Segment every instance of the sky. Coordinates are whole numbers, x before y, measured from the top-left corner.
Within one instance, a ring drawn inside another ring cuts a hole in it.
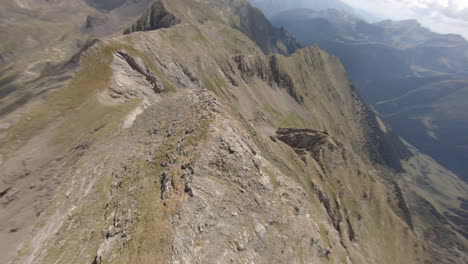
[[[436,32],[443,33],[454,33],[462,35],[468,40],[468,0],[341,0],[356,8],[363,9],[383,19],[389,19],[398,20],[415,18],[422,24]]]

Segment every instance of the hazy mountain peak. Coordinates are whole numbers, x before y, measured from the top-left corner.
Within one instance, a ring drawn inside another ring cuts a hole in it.
[[[397,21],[388,19],[376,23],[374,24],[387,28],[398,28],[402,29],[417,28],[422,28],[422,25],[415,19],[409,19]]]
[[[320,10],[316,10],[305,8],[295,8],[297,9],[292,9],[281,12],[271,17],[271,21],[277,21],[278,19],[291,20],[300,20],[309,19],[322,18],[326,19],[331,23],[354,24],[364,20],[355,15],[354,15],[342,10],[332,8]]]
[[[300,8],[307,8],[315,10],[320,10],[332,8],[343,10],[346,10],[352,12],[352,8],[340,0],[291,0],[287,1],[281,0],[249,0],[253,5],[258,7],[268,16],[274,15],[281,12],[289,9]]]

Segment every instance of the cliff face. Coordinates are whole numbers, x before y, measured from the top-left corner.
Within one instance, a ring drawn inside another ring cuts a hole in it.
[[[2,254],[4,262],[12,259],[12,263],[247,263],[424,263],[433,259],[448,263],[464,263],[466,245],[457,224],[442,213],[459,215],[460,203],[466,201],[466,187],[455,177],[391,134],[391,130],[364,104],[352,87],[342,66],[336,58],[315,47],[300,49],[289,55],[267,55],[258,44],[263,42],[240,30],[232,21],[245,1],[192,1],[172,0],[162,2],[165,10],[181,21],[168,27],[104,39],[89,48],[82,54],[78,71],[69,83],[47,94],[44,100],[28,106],[24,113],[2,136],[0,145],[2,180],[0,187],[2,253],[18,251],[13,255]],[[399,151],[384,154],[379,146],[393,147]],[[447,180],[443,185],[435,181],[435,174]],[[442,238],[450,243],[437,244],[437,238]],[[418,211],[420,204],[432,209]],[[289,42],[287,38],[280,38],[276,43]],[[436,232],[443,226],[447,232]],[[262,28],[249,28],[254,33]],[[424,178],[428,185],[419,184]]]
[[[163,2],[159,1],[153,4],[147,12],[141,17],[139,19],[136,24],[135,24],[130,28],[125,30],[123,34],[129,34],[133,32],[140,31],[145,31],[156,30],[162,28],[169,28],[175,25],[180,23],[180,19],[176,17],[168,10]]]

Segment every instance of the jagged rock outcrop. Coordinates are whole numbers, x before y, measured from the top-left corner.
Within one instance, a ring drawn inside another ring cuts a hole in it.
[[[316,130],[310,129],[300,129],[284,128],[280,128],[276,132],[278,139],[284,142],[295,149],[296,152],[300,155],[304,155],[308,154],[312,156],[315,160],[320,160],[321,152],[326,151],[332,153],[338,150],[342,150],[344,146],[340,143],[334,140],[325,132],[320,132]]]
[[[281,28],[274,28],[261,11],[253,7],[246,2],[239,2],[234,8],[234,13],[239,17],[235,20],[231,20],[231,23],[235,29],[237,29],[245,34],[255,42],[266,53],[271,53],[290,54],[302,47],[288,32]]]
[[[133,32],[141,31],[145,31],[156,30],[162,28],[169,28],[181,22],[181,20],[179,19],[167,9],[163,1],[156,1],[145,14],[139,18],[137,22],[129,28],[124,31],[124,34],[129,34]]]
[[[234,57],[234,60],[237,65],[237,69],[239,70],[243,80],[248,83],[253,77],[261,79],[271,85],[274,85],[287,90],[289,94],[299,102],[302,102],[303,100],[296,92],[293,81],[289,75],[279,67],[278,55],[273,55],[265,59],[265,58],[257,56],[252,56],[238,55]]]
[[[160,94],[165,88],[163,84],[159,79],[149,68],[142,59],[136,56],[132,56],[124,51],[120,50],[113,53],[113,61],[111,67],[113,71],[112,78],[110,82],[109,88],[100,93],[99,98],[100,103],[107,105],[115,105],[122,104],[130,100],[141,100],[140,106],[128,115],[123,125],[124,129],[130,127],[138,115],[142,113],[147,108],[160,101]]]
[[[138,73],[144,76],[147,82],[152,86],[153,90],[156,94],[161,92],[165,89],[159,78],[155,76],[155,74],[150,71],[146,65],[145,66],[141,60],[142,59],[136,59],[128,54],[122,51],[118,51],[116,55],[124,59],[131,68]]]

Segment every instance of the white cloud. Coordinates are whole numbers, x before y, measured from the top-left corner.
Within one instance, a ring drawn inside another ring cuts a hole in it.
[[[355,7],[366,10],[382,18],[388,18],[396,20],[415,18],[419,20],[424,26],[428,27],[434,31],[442,33],[454,33],[462,35],[468,39],[468,0],[342,0]]]

